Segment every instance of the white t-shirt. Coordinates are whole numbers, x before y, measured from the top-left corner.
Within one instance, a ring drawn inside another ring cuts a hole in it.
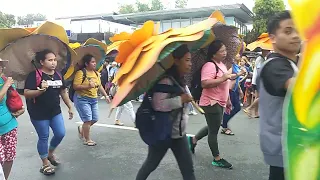
[[[252,84],[257,85],[256,82],[257,77],[258,73],[258,68],[259,70],[262,66],[265,60],[262,56],[258,56],[255,62],[255,67],[253,71]]]

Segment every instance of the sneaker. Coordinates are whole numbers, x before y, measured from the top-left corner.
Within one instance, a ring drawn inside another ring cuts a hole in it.
[[[197,115],[198,113],[194,111],[192,111],[188,114],[191,115]]]
[[[191,136],[186,137],[188,138],[188,142],[189,148],[193,155],[194,153],[195,155],[195,150],[196,144],[193,143],[193,137]]]
[[[232,169],[232,164],[231,164],[224,159],[221,158],[221,159],[217,161],[215,160],[213,160],[212,165],[215,166],[219,167],[224,168]]]
[[[114,124],[120,126],[124,126],[124,125],[120,120],[116,120]]]

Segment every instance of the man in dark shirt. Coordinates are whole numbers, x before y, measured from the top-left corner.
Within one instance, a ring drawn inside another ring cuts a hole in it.
[[[296,61],[297,60],[296,55],[298,53],[301,43],[301,41],[296,30],[289,11],[285,11],[276,15],[269,21],[268,28],[268,33],[273,44],[274,52],[269,55],[260,72],[259,85],[259,93],[260,99],[259,103],[260,125],[260,144],[264,157],[265,161],[270,167],[269,180],[284,180],[284,174],[282,150],[282,115],[284,99],[288,88],[290,84],[294,79],[294,75],[297,70]]]

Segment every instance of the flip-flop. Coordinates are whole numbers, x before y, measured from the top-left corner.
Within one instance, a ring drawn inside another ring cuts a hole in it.
[[[249,118],[253,118],[253,117],[250,112],[246,109],[243,109],[243,110],[245,113]]]
[[[221,132],[221,134],[232,136],[235,135],[230,129],[222,129]]]
[[[46,166],[42,166],[40,169],[40,173],[45,174],[43,175],[49,176],[55,174],[55,172],[54,168],[53,168],[49,165],[44,165]]]
[[[56,160],[54,157],[48,157],[49,162],[54,166],[59,166],[61,163],[57,161]]]
[[[89,146],[96,146],[97,145],[96,142],[92,141],[86,141],[82,144]]]

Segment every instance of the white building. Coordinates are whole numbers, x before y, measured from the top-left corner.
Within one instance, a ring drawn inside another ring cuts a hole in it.
[[[102,15],[97,14],[99,15],[78,16],[70,17],[60,17],[55,19],[55,22],[62,25],[65,29],[69,29],[73,33],[102,33],[106,32],[119,33],[124,31],[129,33],[133,31],[135,28],[131,26],[117,23],[105,20],[102,16],[106,16],[106,14]]]

